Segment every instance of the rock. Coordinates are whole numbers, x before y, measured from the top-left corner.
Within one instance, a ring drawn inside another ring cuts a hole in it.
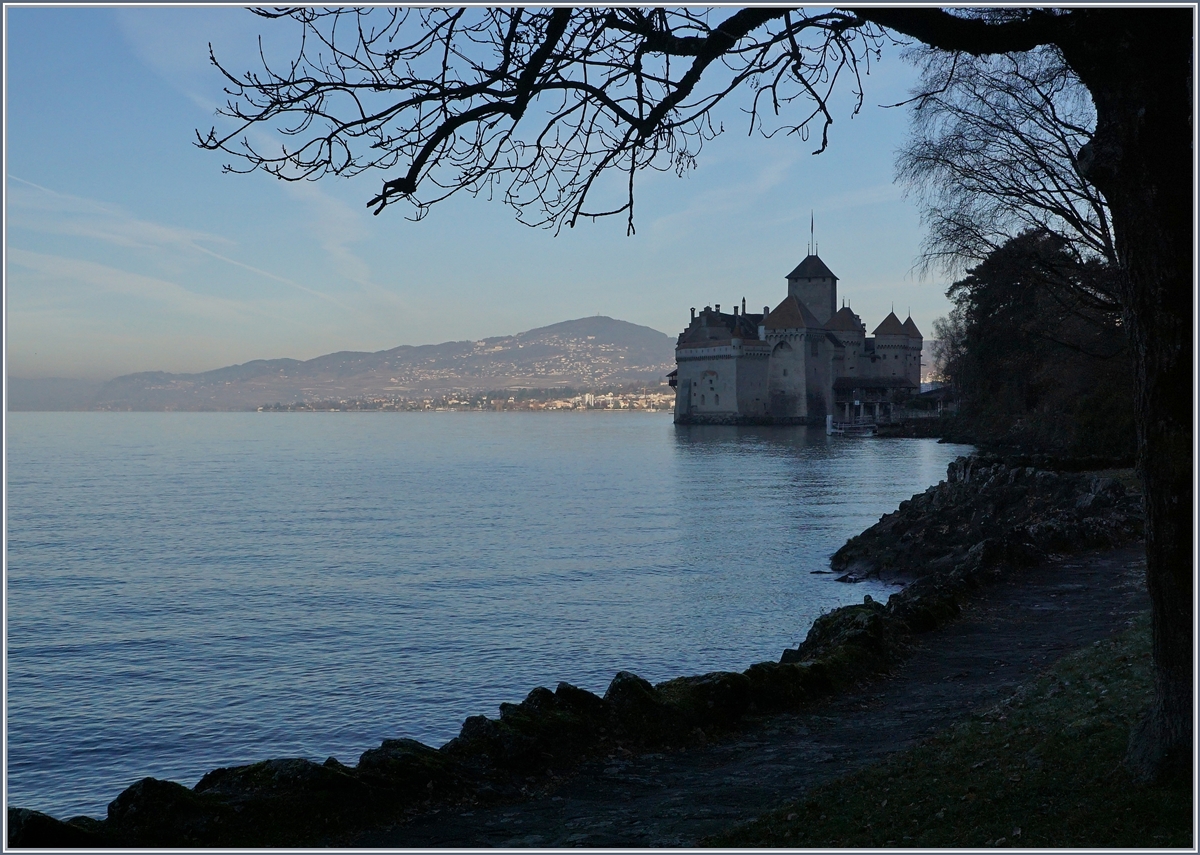
[[[177,783],[146,777],[131,785],[108,805],[107,825],[114,837],[123,844],[170,848],[214,845],[218,838],[219,826],[231,817],[232,811],[218,799],[200,795]]]
[[[413,740],[386,740],[379,748],[366,751],[354,770],[334,760],[319,764],[300,758],[274,759],[244,766],[217,769],[205,775],[195,787],[195,797],[209,799],[220,805],[222,814],[204,830],[203,845],[278,846],[315,845],[370,817],[375,821],[396,817],[417,804],[424,804],[437,794],[430,785],[435,782],[449,793],[459,783],[450,759]]]
[[[910,631],[917,634],[931,631],[948,622],[960,613],[956,586],[942,580],[926,578],[889,597],[886,609]]]
[[[524,711],[536,715],[555,711],[558,707],[558,702],[555,694],[545,687],[537,687],[530,691],[526,698],[518,705],[503,703],[500,706],[502,713],[502,718],[505,710],[510,710],[519,707]]]
[[[908,634],[928,632],[958,615],[960,598],[988,581],[1046,560],[1050,554],[1116,546],[1142,534],[1141,505],[1112,477],[1082,473],[1079,460],[1067,465],[1043,455],[1006,458],[975,456],[957,458],[947,467],[947,480],[900,504],[897,510],[845,544],[829,561],[840,582],[857,582],[868,576],[907,583],[905,589],[891,596],[885,609],[872,602],[838,609],[817,619],[800,649],[785,651],[780,663],[821,663],[836,682],[860,672],[883,668]],[[770,685],[759,672],[761,690]]]
[[[885,670],[901,650],[906,628],[884,605],[867,598],[863,604],[839,608],[819,617],[814,623],[805,640],[796,650],[784,650],[780,663],[808,665],[811,669],[806,676],[808,690],[826,691],[870,673]]]
[[[871,600],[860,605],[842,607],[821,616],[816,620],[798,649],[801,661],[806,658],[813,659],[846,646],[853,646],[872,656],[884,658],[889,654],[885,625],[888,615],[884,606]]]
[[[426,798],[433,792],[457,788],[463,781],[451,758],[444,753],[410,738],[384,740],[378,748],[365,751],[360,757],[356,770],[363,781],[407,795]]]
[[[339,769],[329,765],[319,765],[305,759],[272,759],[244,766],[219,768],[204,775],[194,788],[195,793],[217,795],[230,804],[252,799],[285,798],[319,794],[325,798],[343,792],[356,796],[364,795],[366,787],[343,767]]]
[[[750,708],[750,681],[744,674],[728,672],[714,672],[699,676],[677,678],[655,685],[656,689],[662,698],[681,713],[689,729],[697,727],[704,731],[724,730],[733,727]]]
[[[830,566],[842,581],[853,582],[874,576],[890,581],[910,581],[967,561],[965,572],[969,577],[1037,563],[1049,553],[1115,547],[1141,535],[1142,515],[1136,499],[1127,495],[1120,483],[1111,477],[1045,468],[1059,463],[1043,456],[1008,458],[970,456],[956,459],[948,467],[946,481],[902,503],[897,510],[849,541],[831,557]],[[987,554],[967,554],[984,543]]]
[[[681,741],[684,730],[684,718],[678,710],[669,704],[649,682],[631,672],[621,671],[616,674],[604,696],[604,700],[609,704],[614,721],[624,736],[637,744],[667,744]]]
[[[294,845],[321,840],[373,812],[383,816],[405,804],[395,798],[396,786],[370,786],[357,771],[335,762],[319,764],[300,758],[280,758],[242,766],[217,769],[204,776],[194,789],[198,796],[215,798],[232,811],[232,815],[224,816],[210,838],[209,845]]]
[[[467,717],[461,728],[460,734],[441,747],[439,751],[461,761],[476,766],[491,765],[501,756],[500,730],[498,722],[481,715]]]
[[[1076,510],[1087,511],[1094,511],[1101,510],[1115,506],[1125,497],[1125,490],[1115,479],[1108,477],[1097,477],[1092,478],[1089,483],[1087,492],[1079,496],[1075,504]]]
[[[596,696],[568,684],[560,684],[558,693],[542,687],[535,688],[519,705],[501,704],[499,731],[503,765],[515,769],[526,769],[570,765],[593,748],[602,737],[601,731],[607,724],[605,703]]]
[[[522,773],[537,769],[573,765],[594,750],[599,743],[608,737],[611,725],[609,704],[594,694],[566,683],[560,683],[554,693],[543,687],[536,688],[519,704],[501,704],[499,722],[477,715],[466,720],[459,736],[447,743],[440,751],[477,770],[486,767]]]
[[[609,707],[603,699],[593,693],[564,682],[559,682],[555,692],[555,697],[561,706],[583,717],[594,721],[599,724],[609,717]]]
[[[80,827],[73,821],[63,822],[39,811],[10,807],[7,811],[7,844],[9,848],[92,848],[111,845],[102,833]]]
[[[767,662],[754,664],[744,672],[749,684],[749,696],[754,710],[761,713],[794,711],[804,702],[817,695],[826,688],[825,681],[814,677],[814,665],[788,661],[779,663]],[[790,649],[784,653],[784,657],[798,652]]]

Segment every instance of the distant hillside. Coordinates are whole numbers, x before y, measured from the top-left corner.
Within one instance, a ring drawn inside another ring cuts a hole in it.
[[[487,391],[511,388],[595,388],[633,383],[659,383],[674,366],[674,339],[653,329],[598,315],[556,324],[511,336],[420,346],[403,346],[380,352],[339,352],[304,361],[289,359],[259,360],[196,374],[147,372],[125,375],[104,384],[90,404],[91,409],[118,410],[239,410],[277,403],[384,396],[411,396],[452,391]]]

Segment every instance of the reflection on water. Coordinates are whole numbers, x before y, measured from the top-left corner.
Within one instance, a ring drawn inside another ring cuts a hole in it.
[[[14,414],[9,422],[8,685],[9,803],[63,815],[98,814],[121,789],[146,774],[191,784],[210,768],[281,756],[354,759],[384,738],[408,736],[436,745],[455,735],[463,719],[562,679],[601,693],[616,670],[629,669],[657,682],[681,674],[747,667],[799,642],[820,612],[888,591],[877,585],[846,586],[819,574],[832,551],[906,497],[941,479],[958,449],[931,441],[829,438],[818,428],[672,426],[668,416],[645,414]]]
[[[821,448],[828,450],[832,448],[835,442],[845,438],[827,436],[823,429],[814,427],[749,425],[743,426],[699,425],[673,425],[676,443],[681,447],[699,447],[703,448],[748,446],[757,451],[772,449],[787,450]]]
[[[744,498],[719,512],[727,521],[735,513],[745,546],[770,559],[794,562],[807,571],[826,569],[828,557],[850,537],[870,525],[901,500],[944,478],[947,462],[969,449],[959,446],[940,445],[934,441],[827,436],[822,428],[754,426],[675,426],[675,444],[682,478],[691,487],[680,500],[695,503],[698,510],[736,492]],[[778,527],[786,523],[791,527],[783,539],[766,536],[755,542],[751,533],[763,525]],[[715,510],[698,511],[702,517]]]

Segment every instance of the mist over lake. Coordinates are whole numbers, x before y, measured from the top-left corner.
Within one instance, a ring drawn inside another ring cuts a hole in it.
[[[822,574],[832,551],[909,496],[944,478],[947,463],[966,449],[929,440],[848,439],[805,428],[675,427],[666,413],[502,414],[14,413],[8,433],[8,803],[64,816],[99,815],[122,789],[147,774],[191,785],[210,768],[292,756],[353,762],[384,738],[411,737],[436,746],[456,735],[463,720],[562,679],[601,694],[617,670],[631,670],[652,681],[715,670],[740,670],[798,643],[820,612],[890,590],[875,583],[845,586]]]

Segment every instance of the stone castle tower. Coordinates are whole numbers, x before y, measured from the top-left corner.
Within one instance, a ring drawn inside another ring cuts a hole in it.
[[[793,271],[787,275],[788,293],[810,309],[817,319],[823,324],[827,322],[837,310],[837,278],[817,255],[810,253]]]

